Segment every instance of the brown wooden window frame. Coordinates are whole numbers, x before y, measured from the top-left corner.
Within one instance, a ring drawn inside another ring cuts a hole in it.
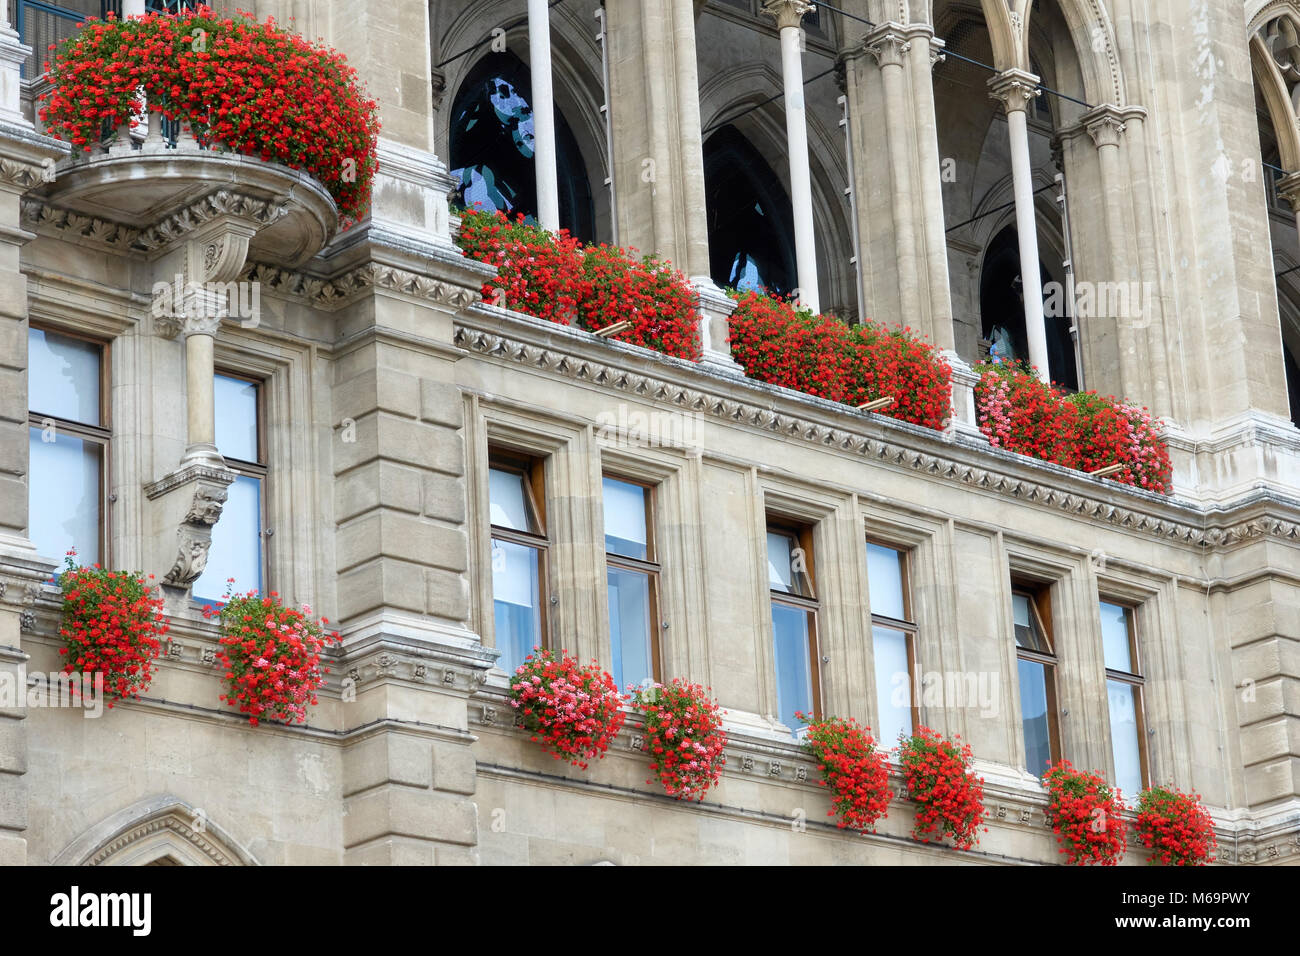
[[[98,539],[98,562],[101,567],[111,567],[110,510],[112,499],[109,489],[111,468],[112,436],[110,365],[111,343],[99,338],[32,320],[29,324],[30,329],[81,341],[97,347],[99,351],[99,425],[90,425],[39,411],[30,407],[31,397],[30,383],[28,390],[28,428],[44,429],[47,421],[52,423],[56,431],[65,433],[100,447]],[[29,463],[28,482],[28,528],[29,532],[32,493]],[[63,555],[51,555],[61,561],[57,569],[61,572]],[[23,345],[30,350],[30,339]]]
[[[765,564],[767,557],[767,534],[780,534],[792,539],[805,556],[805,570],[798,573],[806,584],[807,595],[797,595],[769,587],[769,595],[772,603],[798,608],[804,612],[808,621],[808,633],[810,676],[813,716],[819,719],[823,716],[820,664],[820,637],[819,630],[820,604],[817,595],[812,526],[776,516],[769,515],[766,520],[766,533],[763,540]]]
[[[1050,763],[1055,764],[1062,760],[1058,679],[1059,665],[1058,645],[1052,627],[1053,620],[1050,585],[1014,578],[1012,585],[1012,594],[1028,597],[1031,614],[1038,624],[1040,631],[1050,650],[1046,653],[1022,647],[1016,640],[1017,661],[1024,660],[1043,665],[1047,711]],[[1023,702],[1020,717],[1023,739]],[[1037,773],[1025,768],[1038,777],[1042,776],[1042,768]]]
[[[648,620],[651,661],[651,679],[657,683],[663,683],[662,653],[660,637],[661,625],[661,582],[662,564],[659,557],[657,528],[655,521],[657,512],[658,488],[653,483],[625,476],[615,471],[604,471],[601,480],[608,479],[639,487],[645,491],[644,502],[647,540],[646,547],[647,559],[641,560],[605,551],[606,566],[643,574],[648,578],[649,601]],[[604,512],[604,501],[602,495],[602,520]],[[612,646],[612,633],[609,638]]]
[[[866,545],[880,547],[894,552],[899,556],[903,611],[907,620],[900,620],[876,613],[872,608],[871,619],[873,630],[876,626],[904,633],[908,670],[908,687],[913,734],[922,725],[919,696],[916,692],[918,675],[917,644],[919,637],[919,627],[916,622],[911,585],[911,568],[913,557],[913,549],[905,547],[900,547],[893,543],[867,536]],[[885,741],[882,746],[893,746],[892,742]],[[870,590],[868,586],[868,600],[870,600]]]
[[[540,533],[527,532],[490,524],[490,491],[489,496],[489,569],[491,565],[492,542],[500,541],[530,548],[538,552],[538,580],[539,646],[544,649],[551,649],[549,621],[550,582],[549,578],[551,545],[546,510],[545,481],[545,459],[512,450],[490,446],[488,453],[488,469],[521,475],[525,498],[525,506],[540,529]],[[495,645],[495,627],[493,635]]]

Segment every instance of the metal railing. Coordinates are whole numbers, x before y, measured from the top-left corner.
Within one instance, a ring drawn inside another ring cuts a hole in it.
[[[39,76],[49,55],[49,46],[63,41],[76,32],[77,25],[90,16],[105,17],[108,12],[120,12],[120,0],[87,0],[67,6],[33,0],[16,0],[11,6],[12,22],[23,43],[31,47],[33,51],[22,67],[22,78],[28,79]]]

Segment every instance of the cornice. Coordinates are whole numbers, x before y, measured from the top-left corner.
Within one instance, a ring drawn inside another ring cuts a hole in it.
[[[864,416],[845,406],[746,379],[722,379],[701,367],[621,343],[587,342],[587,334],[479,305],[454,326],[453,342],[468,352],[539,370],[613,392],[627,393],[811,445],[841,449],[866,459],[1025,503],[1106,524],[1128,532],[1183,545],[1217,547],[1268,537],[1300,544],[1300,506],[1266,492],[1229,509],[1204,510],[1195,504],[1117,485],[1058,466],[991,447],[981,439],[936,432],[880,416]]]
[[[336,311],[375,291],[387,291],[411,296],[420,300],[461,310],[481,300],[479,290],[371,260],[332,279],[326,279],[261,263],[248,263],[241,275],[242,279],[261,282],[266,291],[285,297],[302,300],[323,311]]]

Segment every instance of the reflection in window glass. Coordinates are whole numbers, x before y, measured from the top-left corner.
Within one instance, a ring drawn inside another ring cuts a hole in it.
[[[786,534],[767,532],[767,545],[769,580],[769,585],[772,589],[794,594],[801,593],[793,570],[794,540]]]
[[[648,539],[646,519],[646,501],[648,490],[642,486],[606,477],[602,486],[603,499],[605,546],[607,552],[646,561],[648,553]]]
[[[240,474],[228,489],[228,498],[219,521],[213,526],[212,541],[205,570],[193,586],[194,597],[202,601],[219,601],[225,594],[229,580],[234,579],[233,594],[261,591],[261,483],[259,479]]]
[[[796,729],[803,725],[794,714],[799,711],[811,714],[813,710],[809,639],[809,611],[773,602],[772,613],[778,699],[778,719],[789,728]]]
[[[894,549],[867,543],[869,594],[872,614],[899,620],[906,620],[901,554]]]
[[[496,469],[490,469],[489,476],[490,522],[494,526],[521,531],[534,531],[528,517],[523,475],[517,473]]]
[[[1125,682],[1108,680],[1107,684],[1112,743],[1117,785],[1128,799],[1136,797],[1142,789],[1142,770],[1138,716],[1138,688]]]
[[[1051,762],[1051,734],[1048,714],[1047,673],[1043,664],[1022,659],[1018,661],[1018,669],[1022,722],[1028,769],[1033,774],[1041,776]]]
[[[536,549],[506,541],[492,540],[493,592],[496,647],[503,653],[495,665],[511,675],[542,640],[540,597],[540,566],[539,553]]]
[[[910,735],[912,731],[912,684],[910,675],[906,633],[883,627],[873,627],[872,632],[877,695],[880,718],[875,735],[877,742],[884,747],[894,747],[900,735]]]
[[[1101,601],[1100,608],[1105,665],[1109,669],[1128,672],[1133,670],[1131,657],[1128,608]]]
[[[611,644],[613,662],[612,675],[618,688],[639,684],[653,677],[652,651],[650,638],[651,626],[650,577],[644,573],[609,566],[607,573]]]
[[[100,562],[100,525],[102,446],[58,431],[30,427],[29,518],[28,536],[42,556],[56,559],[60,566],[66,552],[76,549],[76,563],[88,566]]]
[[[216,374],[214,382],[215,437],[218,450],[223,457],[250,463],[260,462],[258,435],[258,388],[256,384],[246,380]]]
[[[28,336],[28,370],[29,408],[34,416],[48,416],[88,425],[100,425],[100,383],[101,348],[93,343],[31,327]]]

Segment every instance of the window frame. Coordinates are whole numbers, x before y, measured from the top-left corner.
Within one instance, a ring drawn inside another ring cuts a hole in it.
[[[916,692],[918,672],[917,645],[919,638],[919,626],[916,622],[911,583],[911,568],[913,557],[913,549],[909,547],[899,547],[893,543],[867,535],[865,545],[889,549],[899,556],[900,581],[903,603],[903,611],[908,620],[899,620],[871,611],[871,624],[873,631],[876,626],[904,633],[909,679],[908,689],[913,733],[922,725],[919,696]],[[868,581],[868,603],[870,604],[870,582]],[[877,701],[878,718],[881,703]],[[873,638],[873,665],[874,669],[874,642]]]
[[[819,622],[820,602],[817,596],[816,569],[813,545],[813,526],[768,514],[763,546],[764,568],[768,562],[766,534],[780,534],[792,539],[805,556],[805,571],[801,574],[806,581],[810,595],[798,595],[772,588],[769,581],[769,596],[771,603],[795,607],[803,611],[808,621],[808,646],[813,717],[819,719],[823,716],[822,693],[820,668],[821,660]],[[790,728],[797,734],[801,728]],[[773,632],[770,640],[776,640]]]
[[[649,582],[649,637],[651,658],[651,679],[657,683],[663,683],[661,636],[662,629],[660,577],[662,568],[658,547],[658,532],[655,521],[658,510],[658,490],[656,484],[622,475],[616,471],[602,471],[602,491],[604,479],[608,479],[639,487],[645,490],[644,500],[647,560],[642,560],[613,553],[604,548],[604,497],[602,493],[602,546],[608,567],[645,574]],[[612,653],[612,627],[608,637]]]
[[[492,568],[493,541],[499,540],[538,551],[539,646],[544,649],[551,649],[549,613],[551,590],[549,575],[550,567],[550,538],[545,506],[545,459],[519,452],[490,445],[488,449],[488,518],[489,542],[488,569]],[[520,475],[525,496],[525,505],[540,528],[540,534],[503,527],[491,523],[490,472],[494,470]],[[493,626],[493,646],[497,647],[497,636]]]
[[[1044,669],[1044,683],[1047,709],[1050,764],[1058,764],[1063,758],[1063,752],[1060,723],[1059,663],[1058,644],[1052,629],[1052,608],[1050,585],[1019,579],[1013,579],[1010,593],[1028,598],[1031,613],[1036,619],[1044,639],[1048,645],[1050,654],[1021,647],[1014,633],[1014,610],[1012,615],[1013,627],[1012,637],[1015,647],[1017,662],[1024,660],[1040,664]],[[1024,730],[1023,701],[1020,701],[1021,740],[1023,744]],[[1043,771],[1035,773],[1026,766],[1026,771],[1041,779]],[[1020,686],[1017,680],[1017,695],[1019,700]]]
[[[1143,788],[1151,785],[1145,704],[1146,678],[1144,674],[1137,623],[1138,607],[1129,603],[1099,595],[1098,600],[1099,614],[1101,604],[1109,604],[1124,609],[1131,666],[1136,669],[1131,672],[1118,671],[1105,665],[1105,678],[1108,684],[1112,680],[1134,687],[1136,721],[1141,782]],[[1112,768],[1114,763],[1114,742],[1108,703],[1107,710],[1108,730],[1111,734],[1111,756]],[[1103,666],[1105,664],[1103,646]]]
[[[45,421],[52,422],[57,432],[65,432],[81,440],[92,442],[100,447],[98,539],[99,565],[110,568],[112,561],[111,554],[110,513],[113,497],[110,492],[110,478],[112,462],[112,410],[111,406],[110,359],[111,342],[94,336],[35,321],[29,321],[28,329],[53,334],[89,343],[99,349],[99,394],[98,399],[99,425],[92,425],[41,412],[31,407],[32,393],[29,380],[27,386],[28,426],[43,430]],[[30,533],[32,491],[30,461],[29,457],[27,474],[28,492],[28,508],[26,531]],[[28,350],[26,374],[30,377],[30,334],[26,346]],[[63,555],[52,555],[62,560]]]

